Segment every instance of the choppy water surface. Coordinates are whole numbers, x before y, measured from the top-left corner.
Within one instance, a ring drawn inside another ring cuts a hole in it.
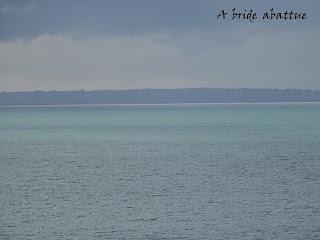
[[[320,239],[320,104],[218,104],[214,105],[106,106],[50,106],[0,107],[0,239],[203,239]]]

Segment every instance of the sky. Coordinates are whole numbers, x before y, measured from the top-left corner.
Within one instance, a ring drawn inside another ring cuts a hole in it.
[[[200,87],[221,88],[289,88],[320,89],[320,0],[272,0],[268,1],[236,0],[232,1],[194,0],[65,0],[0,0],[0,91],[120,89],[155,88],[196,88]],[[307,13],[307,20],[263,20],[259,17],[272,8],[277,12],[292,11]],[[218,19],[217,16],[222,9],[229,13],[234,7],[237,11],[252,10],[257,13],[259,18],[252,23],[247,20]]]

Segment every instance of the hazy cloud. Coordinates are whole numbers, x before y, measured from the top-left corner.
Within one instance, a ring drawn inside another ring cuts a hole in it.
[[[103,1],[44,1],[10,1],[0,2],[0,90],[71,89],[173,88],[184,87],[230,87],[307,88],[320,89],[319,70],[320,41],[319,20],[320,4],[316,1],[270,1],[258,4],[250,1],[171,0]],[[286,23],[247,23],[243,22],[235,23],[217,21],[216,14],[221,8],[230,9],[234,7],[241,9],[252,8],[260,12],[270,8],[307,10],[310,17],[305,21]]]
[[[63,89],[101,89],[144,88],[207,87],[241,87],[320,88],[318,61],[319,53],[318,43],[320,39],[319,32],[307,30],[303,32],[279,32],[271,36],[261,32],[251,36],[235,34],[242,41],[223,43],[213,35],[205,34],[202,38],[199,34],[183,36],[157,35],[148,34],[131,36],[77,39],[63,35],[43,35],[31,40],[25,41],[19,40],[0,43],[0,56],[1,90]]]

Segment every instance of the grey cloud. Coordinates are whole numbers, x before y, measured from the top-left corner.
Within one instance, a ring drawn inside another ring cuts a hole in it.
[[[233,87],[307,88],[320,89],[318,60],[320,39],[319,26],[320,3],[314,0],[302,1],[293,0],[260,2],[246,1],[178,0],[159,0],[61,1],[33,1],[8,1],[0,2],[0,90],[69,89],[104,89],[200,87]],[[259,21],[255,23],[217,21],[216,14],[221,8],[230,9],[234,7],[240,9],[251,8],[261,13],[271,7],[278,9],[306,10],[309,14],[307,21],[270,23]]]
[[[320,89],[318,78],[320,71],[317,66],[319,53],[318,43],[320,39],[319,31],[307,29],[303,31],[274,32],[272,36],[261,31],[248,36],[246,30],[242,34],[236,33],[232,37],[237,36],[240,40],[235,43],[224,43],[211,34],[178,36],[155,34],[146,34],[130,36],[77,39],[70,38],[63,35],[43,35],[30,41],[20,41],[0,43],[0,68],[1,90],[67,89],[115,89],[140,88],[211,87],[226,87],[309,88]],[[193,43],[196,38],[197,44]]]
[[[217,13],[222,9],[230,10],[234,7],[240,10],[247,9],[253,9],[260,13],[271,8],[282,10],[306,10],[310,15],[308,20],[302,23],[288,24],[274,24],[267,26],[258,21],[255,24],[263,28],[267,27],[276,28],[297,28],[317,25],[320,19],[320,4],[315,0],[300,1],[296,0],[275,1],[275,0],[262,2],[244,0],[240,1],[236,0],[228,1],[196,0],[137,0],[133,1],[129,0],[94,0],[90,1],[84,0],[69,0],[71,1],[57,0],[54,1],[46,0],[37,1],[33,0],[24,1],[6,2],[2,3],[0,14],[0,40],[8,40],[20,38],[31,38],[46,34],[59,34],[72,33],[80,37],[106,35],[123,35],[153,33],[182,33],[190,31],[227,31],[235,29],[241,25],[245,25],[248,23],[222,23],[216,20]],[[12,14],[6,14],[2,12],[6,9],[30,9],[27,11],[12,11]]]

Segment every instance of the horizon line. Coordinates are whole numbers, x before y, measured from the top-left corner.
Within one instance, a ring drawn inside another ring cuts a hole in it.
[[[258,105],[279,104],[290,104],[288,105],[295,104],[320,104],[320,101],[314,102],[307,102],[297,101],[291,102],[287,101],[281,102],[282,101],[277,101],[275,102],[206,102],[194,103],[190,102],[180,103],[109,103],[96,103],[66,104],[13,104],[1,105],[0,103],[0,108],[11,107],[60,107],[67,106],[65,107],[71,106],[69,107],[86,106],[151,106],[155,105],[160,106],[175,105],[179,106],[186,105]]]
[[[29,90],[20,90],[8,91],[4,90],[3,92],[1,89],[0,93],[22,93],[43,92],[85,92],[106,91],[123,91],[154,90],[201,90],[199,89],[206,90],[257,90],[278,90],[282,91],[286,90],[315,91],[320,91],[320,89],[302,88],[250,88],[246,87],[240,88],[226,88],[220,87],[222,88],[202,87],[190,87],[186,88],[139,88],[119,89],[87,89],[59,90]]]

